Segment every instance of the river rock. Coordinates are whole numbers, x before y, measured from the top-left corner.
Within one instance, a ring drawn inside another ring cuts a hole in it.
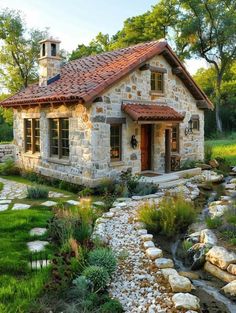
[[[152,241],[153,237],[153,235],[151,234],[143,234],[145,235],[141,235],[140,238],[141,240],[146,241]]]
[[[144,241],[143,245],[145,249],[155,247],[154,243],[152,242],[154,241]]]
[[[233,167],[232,170],[232,172],[236,173],[236,167]]]
[[[233,281],[236,280],[236,276],[232,275],[216,266],[207,261],[204,266],[204,270],[208,272],[212,275],[223,281],[228,283]]]
[[[228,269],[227,268],[231,263],[235,264],[236,262],[236,255],[234,252],[230,252],[223,247],[218,246],[214,246],[214,247],[210,249],[206,255],[206,260],[224,270]]]
[[[232,178],[230,181],[231,184],[236,184],[236,178]]]
[[[217,239],[214,233],[209,229],[205,229],[201,231],[200,238],[200,242],[206,244],[206,245],[210,245],[213,246],[217,244]]]
[[[176,309],[197,310],[201,309],[200,308],[200,302],[199,298],[188,293],[176,293],[172,298],[172,302],[173,300]]]
[[[173,292],[191,292],[192,287],[191,283],[189,279],[183,276],[177,275],[169,275],[169,276],[168,280],[170,285]]]
[[[201,168],[203,170],[211,170],[212,167],[208,164],[202,163],[198,163],[197,166]]]
[[[235,190],[236,185],[233,183],[229,183],[231,184],[226,184],[225,187],[225,189]]]
[[[224,203],[226,202],[220,201],[214,201],[216,202],[212,202],[209,206],[209,212],[212,217],[219,217],[223,215],[228,208],[228,205]]]
[[[200,237],[201,233],[199,230],[198,232],[191,233],[189,236],[188,234],[188,238],[194,243],[198,243],[200,241]]]
[[[178,276],[178,272],[176,270],[172,268],[163,268],[165,269],[161,269],[161,272],[165,279],[168,279],[170,275],[174,276]]]
[[[236,264],[230,264],[227,268],[227,270],[230,274],[235,275],[236,275]]]
[[[159,258],[155,260],[155,264],[158,268],[162,269],[167,268],[173,268],[174,266],[173,260],[171,259],[163,258]]]
[[[146,255],[152,260],[156,260],[154,259],[161,258],[163,255],[163,251],[160,249],[155,247],[151,247],[146,250]]]
[[[230,295],[232,296],[236,296],[236,280],[233,281],[229,283],[225,286],[221,289],[225,292],[225,293]]]
[[[199,279],[199,275],[196,273],[192,272],[188,272],[180,271],[179,274],[181,276],[183,276],[190,279],[191,280],[195,280]]]
[[[219,164],[217,160],[215,159],[209,161],[209,165],[213,168],[218,168],[219,166]]]

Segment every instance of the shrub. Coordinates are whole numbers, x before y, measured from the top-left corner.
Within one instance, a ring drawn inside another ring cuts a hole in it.
[[[193,245],[193,243],[192,242],[188,240],[184,240],[182,243],[182,246],[183,250],[187,252]]]
[[[172,197],[168,195],[164,197],[159,204],[159,210],[155,204],[150,205],[149,203],[144,204],[139,211],[139,217],[142,222],[144,222],[149,230],[157,233],[161,232],[163,234],[169,237],[173,236],[177,233],[183,232],[193,222],[195,218],[195,213],[193,205],[191,202],[187,201],[180,195]]]
[[[217,172],[224,174],[225,176],[228,175],[231,169],[231,166],[230,161],[224,158],[218,157],[216,157],[217,162],[219,163],[219,168],[218,166]]]
[[[140,208],[138,212],[139,219],[144,223],[149,231],[158,233],[160,230],[160,215],[159,211],[154,203],[150,205],[148,202],[145,202]]]
[[[211,229],[215,229],[221,226],[222,225],[222,221],[220,217],[215,217],[213,218],[207,217],[205,221],[208,228]]]
[[[204,158],[206,163],[208,163],[212,158],[213,153],[213,149],[211,145],[207,144],[205,144],[204,149]]]
[[[95,266],[91,265],[93,266],[87,266],[89,267],[85,268],[82,274],[84,276],[92,283],[94,292],[95,291],[97,291],[105,289],[105,288],[109,282],[109,275],[107,271],[104,267],[99,266]]]
[[[180,169],[183,170],[191,169],[196,167],[196,165],[197,161],[189,159],[186,160],[182,162],[181,163]]]
[[[90,188],[87,187],[83,189],[77,194],[81,197],[87,197],[92,195],[93,194],[93,190]]]
[[[124,191],[127,187],[127,189],[130,194],[134,194],[133,193],[137,187],[139,183],[140,178],[141,178],[140,176],[132,175],[132,169],[130,168],[126,171],[122,171],[120,177],[120,182],[123,187]]]
[[[112,300],[114,299],[110,300],[102,305],[100,309],[101,311],[101,313],[120,313],[124,312],[121,304],[118,300]]]
[[[1,181],[0,183],[0,191],[4,190],[3,189],[4,185]]]
[[[98,248],[94,250],[89,252],[88,259],[90,265],[94,265],[104,267],[107,271],[110,276],[112,275],[116,268],[117,262],[112,251],[107,248]]]
[[[30,199],[47,199],[48,197],[49,191],[45,187],[39,186],[34,186],[32,187],[27,187],[27,198]]]
[[[155,184],[151,183],[138,182],[137,186],[132,190],[132,195],[137,195],[142,196],[152,194],[157,192],[158,188]]]
[[[101,195],[104,195],[110,193],[108,194],[113,193],[114,193],[115,189],[116,182],[112,179],[108,178],[105,178],[101,180],[99,184],[96,188],[96,192]]]
[[[0,175],[8,176],[9,175],[15,175],[19,174],[19,170],[15,165],[14,161],[11,159],[7,159],[5,162],[0,164]]]

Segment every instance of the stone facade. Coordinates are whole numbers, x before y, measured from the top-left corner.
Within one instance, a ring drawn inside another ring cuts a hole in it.
[[[141,160],[140,141],[141,125],[131,120],[121,109],[122,101],[140,101],[150,103],[152,101],[172,107],[177,111],[185,114],[184,120],[179,126],[179,154],[182,161],[189,158],[194,160],[203,159],[204,149],[204,111],[197,108],[195,99],[177,76],[173,75],[171,67],[165,59],[159,55],[149,61],[152,66],[165,68],[168,72],[164,74],[164,94],[155,94],[150,92],[150,70],[141,71],[137,69],[103,93],[97,102],[89,105],[60,105],[44,106],[25,109],[14,109],[14,136],[17,147],[16,154],[16,160],[20,167],[34,170],[46,175],[68,181],[90,185],[95,185],[101,178],[114,176],[131,166],[133,173],[139,173],[141,169]],[[70,155],[68,160],[51,159],[49,150],[49,118],[69,117],[69,129]],[[165,141],[165,129],[171,127],[171,123],[153,123],[152,154],[152,171],[164,173]],[[24,152],[24,118],[40,118],[40,140],[41,150],[40,154],[30,154]],[[122,124],[122,161],[116,162],[110,162],[110,124],[106,121],[110,118],[126,118],[126,123]],[[192,135],[185,136],[185,130],[192,115],[199,115],[200,130],[194,130]],[[130,143],[132,134],[136,136],[138,143],[137,148],[133,149]]]
[[[15,146],[12,144],[1,144],[0,147],[0,163],[1,163],[8,159],[12,159],[14,158]]]

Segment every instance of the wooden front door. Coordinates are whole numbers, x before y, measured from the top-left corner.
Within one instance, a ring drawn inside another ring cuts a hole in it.
[[[143,171],[147,170],[151,170],[151,143],[152,129],[150,124],[145,124],[147,125],[141,125],[141,170]]]

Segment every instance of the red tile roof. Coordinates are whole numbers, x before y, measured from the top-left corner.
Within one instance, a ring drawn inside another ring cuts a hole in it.
[[[87,103],[91,102],[103,93],[106,89],[129,73],[142,65],[156,55],[166,52],[173,55],[176,66],[183,66],[165,40],[161,40],[140,44],[122,49],[80,59],[69,62],[61,68],[60,78],[46,86],[40,86],[36,83],[31,85],[9,98],[4,100],[1,104],[6,107],[11,107],[25,105],[33,105],[39,103],[76,102]],[[205,95],[193,81],[188,73],[188,79],[190,79],[196,93],[196,99],[201,100],[206,100],[210,107],[212,105]]]
[[[125,104],[122,104],[122,110],[130,116],[132,120],[137,121],[181,121],[184,119],[184,115],[181,114],[176,111],[172,108],[168,106],[164,105],[147,104],[133,103],[129,103]]]

